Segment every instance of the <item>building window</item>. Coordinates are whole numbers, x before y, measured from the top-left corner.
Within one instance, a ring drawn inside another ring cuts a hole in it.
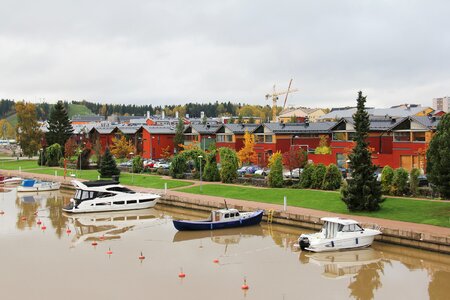
[[[217,135],[217,142],[232,142],[232,135],[228,135],[230,134],[226,135]]]
[[[348,132],[347,135],[347,139],[348,141],[352,141],[354,138],[356,134],[355,132]]]
[[[273,141],[273,136],[271,135],[266,135],[265,138],[265,143],[272,143]]]
[[[394,132],[394,141],[397,142],[409,142],[410,140],[410,133],[408,132]]]
[[[425,142],[425,132],[413,132],[412,135],[412,140],[415,142]]]
[[[332,135],[332,140],[335,141],[344,141],[346,140],[346,136],[345,132],[333,132]]]
[[[255,135],[255,143],[264,143],[264,135]]]

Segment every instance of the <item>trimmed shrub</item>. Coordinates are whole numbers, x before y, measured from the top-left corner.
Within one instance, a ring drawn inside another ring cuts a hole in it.
[[[239,161],[237,155],[235,151],[231,149],[226,147],[223,147],[219,149],[221,165],[222,165],[220,172],[221,181],[224,183],[232,183],[237,177],[237,171],[239,163]]]
[[[420,170],[416,168],[414,168],[410,171],[409,182],[409,186],[410,192],[412,196],[417,196],[418,194],[419,178],[418,178],[420,174]]]
[[[320,189],[322,188],[322,184],[325,176],[326,170],[326,166],[321,163],[319,163],[315,168],[314,173],[313,173],[311,178],[312,180],[312,185],[311,187],[315,189]]]
[[[323,180],[322,187],[323,190],[336,190],[340,188],[342,179],[342,175],[338,168],[335,164],[331,164],[326,168],[326,172]]]
[[[407,194],[408,190],[408,173],[405,169],[401,168],[399,168],[394,171],[394,175],[393,177],[391,191],[392,195],[401,196]]]
[[[143,160],[141,156],[137,155],[138,156],[133,157],[132,164],[132,172],[135,173],[141,173],[143,169]]]
[[[56,143],[46,148],[45,155],[45,165],[52,167],[53,166],[58,166],[59,164],[59,159],[64,156],[63,155],[61,146],[58,144]]]
[[[210,153],[206,154],[206,166],[205,164],[203,179],[206,181],[220,181],[220,176],[219,171],[217,167],[216,156],[216,150],[212,150]]]
[[[312,176],[315,171],[315,165],[311,164],[307,164],[304,169],[302,173],[300,174],[299,187],[302,188],[311,188],[312,184]]]
[[[175,155],[172,161],[169,171],[172,178],[181,179],[185,178],[184,177],[184,173],[188,170],[187,169],[186,159],[184,155],[178,154],[180,155]]]
[[[388,165],[384,167],[381,174],[381,183],[382,193],[385,194],[390,194],[391,190],[392,183],[394,175],[394,170]]]
[[[269,187],[278,188],[283,187],[283,172],[282,157],[281,153],[278,152],[273,154],[270,160],[270,172],[268,176]]]

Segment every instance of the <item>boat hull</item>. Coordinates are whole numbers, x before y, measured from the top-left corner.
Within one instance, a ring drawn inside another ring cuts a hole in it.
[[[210,230],[231,228],[247,226],[256,225],[260,223],[262,219],[263,213],[262,209],[253,213],[250,217],[238,219],[237,220],[225,221],[214,222],[210,221],[197,221],[177,220],[173,220],[173,223],[176,229],[180,231],[197,230]]]
[[[18,192],[39,192],[48,191],[59,190],[60,188],[60,183],[51,183],[53,184],[45,185],[41,185],[43,186],[38,185],[34,186],[18,186],[17,189]]]
[[[73,203],[70,204],[62,209],[64,211],[70,213],[84,213],[103,212],[118,211],[135,210],[151,208],[155,206],[158,202],[158,198],[141,203],[129,204],[114,204],[115,201],[111,201],[106,204],[89,206],[92,203],[82,203],[85,205],[79,205],[78,207],[74,207]]]
[[[372,233],[367,233],[367,229],[364,235],[348,237],[347,238],[322,239],[319,241],[311,240],[307,240],[304,238],[309,236],[304,234],[303,239],[299,238],[299,244],[302,249],[313,252],[324,252],[346,250],[365,248],[370,246],[373,242],[376,235],[381,233],[377,231]]]

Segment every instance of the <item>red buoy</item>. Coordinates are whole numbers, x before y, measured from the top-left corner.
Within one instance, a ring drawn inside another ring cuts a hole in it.
[[[35,210],[34,215],[38,215],[38,211],[36,211]]]
[[[145,256],[143,256],[142,250],[139,257],[138,256],[139,260],[144,260],[145,258]]]
[[[0,215],[3,215],[4,213],[4,211],[2,210],[0,210]]]
[[[105,253],[109,255],[113,254],[113,253],[110,248],[109,249],[109,250]]]
[[[95,241],[94,241],[90,244],[93,246],[97,246],[99,244]]]
[[[178,275],[179,278],[185,278],[186,276],[186,275],[183,271],[181,267],[180,272]]]
[[[71,232],[70,228],[68,227],[66,231],[67,234],[70,234]]]
[[[22,216],[21,219],[22,221],[26,221],[28,219],[24,216]]]
[[[102,241],[105,239],[104,235],[103,235],[98,238]]]
[[[43,224],[41,228],[42,230],[46,230],[47,227]]]
[[[219,263],[219,259],[215,259],[214,258],[213,263]]]
[[[250,289],[249,288],[249,287],[246,282],[246,280],[244,277],[244,283],[241,287],[241,289],[246,290]]]
[[[37,222],[36,221],[37,225],[41,225],[42,223],[40,220],[39,218]]]

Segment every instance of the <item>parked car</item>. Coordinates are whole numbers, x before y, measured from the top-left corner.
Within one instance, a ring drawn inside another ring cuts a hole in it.
[[[237,170],[237,172],[239,176],[243,176],[245,173],[246,175],[246,173],[248,166],[245,166],[241,167],[241,168]]]
[[[246,174],[254,174],[257,170],[261,169],[257,166],[248,166],[248,168],[246,170]]]
[[[290,171],[287,171],[283,173],[283,177],[288,178],[297,178],[297,179],[299,178],[301,173],[302,173],[303,169],[297,168],[292,170],[292,174]]]
[[[132,167],[132,160],[130,160],[125,162],[119,163],[120,168],[121,167]]]
[[[426,175],[421,175],[419,176],[418,177],[419,181],[418,186],[421,187],[427,187],[429,186],[429,182]]]
[[[270,169],[266,168],[264,168],[256,170],[254,174],[257,175],[266,176],[270,173]]]

